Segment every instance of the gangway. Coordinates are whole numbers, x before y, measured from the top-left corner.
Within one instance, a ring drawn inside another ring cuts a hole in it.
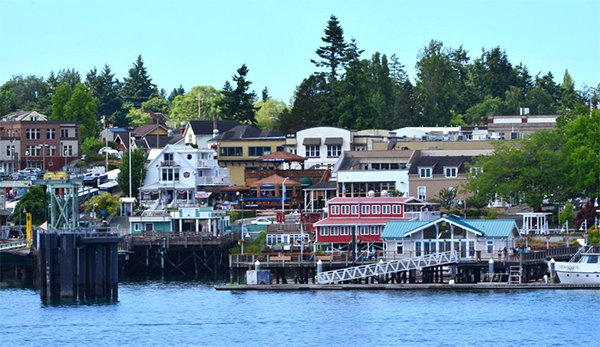
[[[0,244],[0,251],[8,251],[10,250],[23,248],[27,247],[27,240],[21,240],[17,241],[1,243]]]
[[[329,271],[321,272],[316,275],[316,279],[319,284],[330,284],[376,276],[383,276],[411,270],[420,270],[421,268],[445,265],[456,263],[460,260],[456,251],[437,253],[404,259],[359,266]]]

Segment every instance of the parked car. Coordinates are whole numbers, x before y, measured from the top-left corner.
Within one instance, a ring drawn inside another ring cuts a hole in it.
[[[120,160],[122,156],[121,152],[117,151],[117,150],[110,147],[102,147],[98,152],[99,155],[105,155],[105,153],[108,153],[109,156],[113,156],[119,158]]]
[[[262,217],[251,221],[251,224],[258,225],[269,225],[273,223],[272,221],[266,218],[262,218]]]
[[[7,173],[5,169],[4,168],[0,168],[0,177],[4,177]]]

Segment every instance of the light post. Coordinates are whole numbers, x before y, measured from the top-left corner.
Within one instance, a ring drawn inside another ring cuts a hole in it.
[[[46,171],[46,162],[45,164],[46,149],[47,143],[46,145],[45,143],[40,146],[35,147],[37,148],[41,148],[42,150],[43,165],[42,166],[43,171]]]
[[[102,118],[102,122],[104,129],[104,135],[106,144],[105,147],[105,172],[108,173],[108,134],[106,126],[106,116],[103,116]]]
[[[67,160],[68,150],[65,149],[64,151],[65,163],[65,172],[67,169],[67,164],[68,166]]]
[[[282,185],[282,192],[281,197],[282,207],[281,205],[282,211],[281,209],[282,215],[282,224],[286,223],[285,222],[285,214],[284,210],[285,202],[286,191],[285,182],[290,178],[288,177],[287,177],[283,180]]]
[[[26,156],[26,168],[30,167],[29,166],[29,158],[30,152],[28,151],[25,152]]]

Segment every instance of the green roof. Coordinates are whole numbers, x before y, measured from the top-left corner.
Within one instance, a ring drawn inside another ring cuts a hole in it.
[[[468,219],[463,221],[471,225],[484,233],[484,237],[508,237],[512,231],[515,227],[515,220],[470,220]]]
[[[259,232],[267,229],[267,225],[251,224],[245,224],[245,226],[248,232]],[[231,225],[227,227],[226,226],[226,230],[236,231],[240,231],[241,229],[241,225]]]
[[[406,233],[407,234],[415,229],[422,227],[422,226],[431,223],[428,221],[391,221],[386,223],[381,235],[381,238],[401,238],[406,237]]]

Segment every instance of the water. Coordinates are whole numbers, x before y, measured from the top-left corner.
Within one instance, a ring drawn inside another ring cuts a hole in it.
[[[147,281],[121,283],[119,302],[103,304],[42,304],[36,291],[29,289],[0,289],[0,346],[190,346],[194,345],[221,346],[501,346],[600,346],[600,290],[488,291],[480,292],[392,291],[255,292],[215,291],[212,283]]]

